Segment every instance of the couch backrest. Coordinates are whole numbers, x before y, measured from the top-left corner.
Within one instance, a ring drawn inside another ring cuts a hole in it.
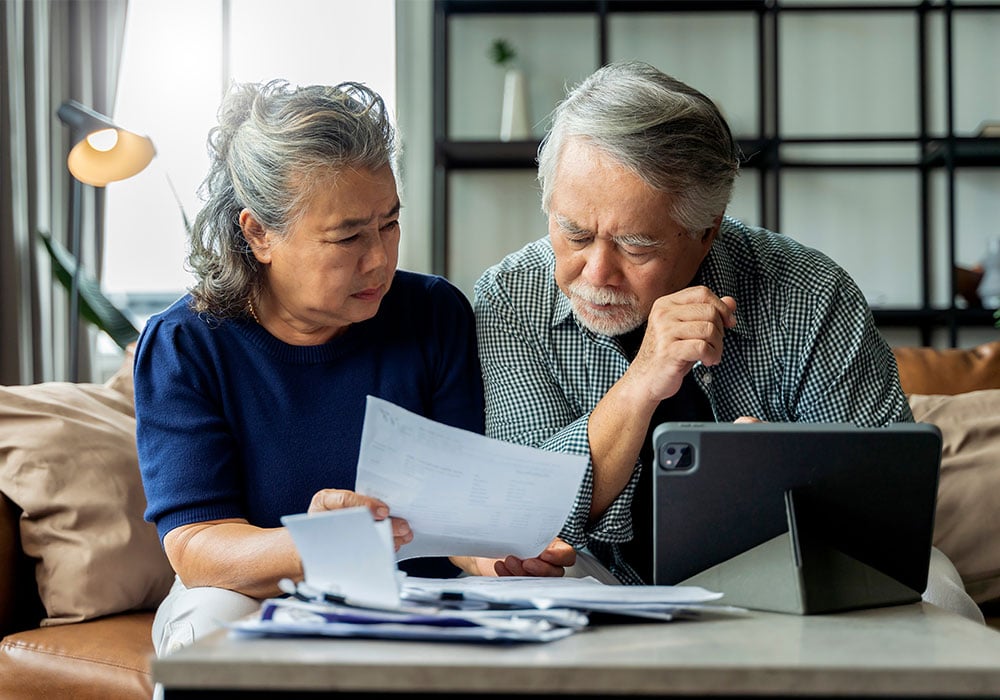
[[[968,349],[941,349],[906,346],[893,349],[899,370],[901,385],[906,394],[953,395],[983,389],[1000,389],[1000,339]]]

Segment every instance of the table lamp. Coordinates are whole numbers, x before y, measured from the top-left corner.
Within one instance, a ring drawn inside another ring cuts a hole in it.
[[[101,188],[112,182],[128,178],[141,172],[151,161],[155,154],[155,149],[150,139],[119,127],[107,117],[73,100],[68,100],[57,109],[57,117],[71,129],[73,143],[67,159],[67,166],[74,179],[71,206],[71,237],[70,250],[76,263],[71,278],[69,319],[70,323],[70,381],[75,382],[79,376],[79,308],[80,254],[82,230],[81,212],[82,204],[82,183]]]

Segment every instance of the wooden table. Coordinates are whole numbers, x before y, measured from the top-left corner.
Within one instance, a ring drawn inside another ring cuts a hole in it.
[[[645,696],[751,696],[1000,697],[1000,633],[930,605],[918,604],[820,616],[751,612],[687,621],[596,626],[555,643],[508,646],[371,640],[301,639],[230,639],[223,631],[153,663],[154,680],[163,684],[166,698],[207,696],[260,697],[326,692],[389,695],[490,694],[525,697],[546,695]]]

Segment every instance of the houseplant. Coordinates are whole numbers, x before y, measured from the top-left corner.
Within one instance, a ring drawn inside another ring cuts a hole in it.
[[[106,333],[122,350],[138,339],[139,332],[125,314],[113,304],[101,290],[99,282],[85,270],[81,269],[78,277],[79,309],[80,316]],[[74,256],[48,233],[39,230],[38,234],[47,249],[52,265],[53,274],[67,291],[72,290],[72,279],[78,263]]]
[[[527,92],[524,73],[515,63],[517,52],[509,42],[502,38],[496,38],[491,45],[489,55],[494,64],[504,69],[504,84],[501,119],[500,140],[505,141],[528,139],[532,136],[528,120],[527,99]]]

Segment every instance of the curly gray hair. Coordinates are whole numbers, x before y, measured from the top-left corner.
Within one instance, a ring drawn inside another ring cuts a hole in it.
[[[197,280],[191,290],[193,310],[220,319],[240,315],[246,312],[247,300],[260,292],[261,269],[241,232],[239,216],[246,207],[264,227],[284,233],[301,213],[301,203],[311,192],[301,184],[318,180],[313,176],[354,166],[374,171],[387,165],[396,171],[397,137],[381,96],[360,83],[346,82],[333,86],[293,86],[280,79],[261,84],[235,84],[226,95],[218,113],[218,125],[210,131],[208,141],[211,167],[199,191],[205,202],[189,233],[188,266]]]
[[[697,90],[643,62],[629,61],[605,65],[573,89],[552,113],[552,127],[539,147],[538,158],[543,212],[548,212],[561,151],[570,139],[584,139],[636,174],[653,188],[673,196],[673,218],[693,236],[699,236],[725,209],[732,195],[734,182],[739,170],[740,153],[725,119],[712,100]]]

